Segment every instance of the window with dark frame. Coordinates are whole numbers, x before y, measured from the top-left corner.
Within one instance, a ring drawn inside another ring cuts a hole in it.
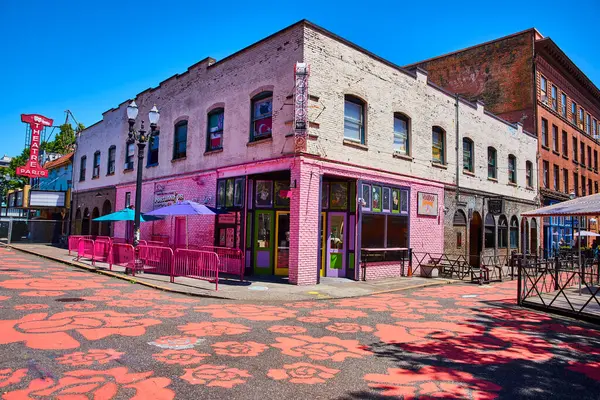
[[[509,183],[515,184],[517,183],[516,162],[516,157],[513,155],[509,155],[508,158],[508,175]]]
[[[593,194],[592,189],[592,179],[590,178],[588,178],[588,193],[589,195]]]
[[[124,169],[127,171],[129,170],[133,170],[134,166],[135,147],[135,143],[128,143],[126,149],[126,153]]]
[[[543,187],[545,188],[549,188],[549,162],[547,161],[543,161]]]
[[[586,115],[586,119],[585,130],[588,135],[592,134],[591,133],[591,116],[588,112]]]
[[[552,133],[553,147],[553,151],[557,152],[558,154],[559,150],[558,126],[557,128],[557,126],[553,124],[552,127]]]
[[[100,151],[96,151],[94,154],[93,159],[93,172],[92,179],[97,178],[99,177],[100,173],[100,158],[101,154]]]
[[[344,138],[363,144],[365,143],[365,136],[364,132],[365,128],[364,124],[365,120],[365,103],[360,99],[354,96],[347,95],[345,96],[344,115]]]
[[[547,80],[542,74],[540,77],[540,83],[541,99],[542,103],[543,103],[547,104],[549,100],[548,101],[547,90]]]
[[[498,247],[499,249],[503,249],[507,248],[509,243],[508,242],[508,221],[505,215],[500,215],[498,222]]]
[[[394,116],[394,137],[393,148],[394,152],[403,155],[410,155],[410,139],[409,133],[410,121],[408,117],[403,114],[395,113]]]
[[[563,169],[563,186],[564,192],[568,194],[569,192],[569,172],[567,168]]]
[[[518,220],[516,216],[511,217],[510,228],[510,247],[514,249],[518,248],[518,243],[519,243],[518,239],[519,233],[519,224]]]
[[[127,208],[131,206],[131,192],[126,192],[125,195],[125,208]]]
[[[573,100],[571,103],[571,120],[572,124],[577,125],[577,105]]]
[[[208,122],[207,133],[207,144],[206,151],[210,151],[219,150],[223,148],[223,140],[224,118],[224,108],[220,108],[211,111],[207,117]]]
[[[474,171],[474,166],[473,161],[474,157],[473,142],[470,138],[463,138],[463,170],[473,173]]]
[[[562,116],[565,118],[567,118],[567,97],[565,93],[563,92],[561,95],[561,108]]]
[[[598,122],[595,118],[593,121],[592,130],[592,134],[594,137],[598,135]]]
[[[497,179],[497,154],[496,149],[492,147],[488,147],[487,151],[488,165],[488,178],[493,179]]]
[[[566,131],[562,131],[562,152],[563,156],[568,157],[568,136]]]
[[[87,158],[86,156],[82,156],[80,160],[80,170],[79,181],[85,181],[86,171],[86,166]]]
[[[591,168],[593,164],[592,163],[592,151],[591,146],[587,146],[587,153],[588,167]]]
[[[272,121],[273,99],[273,92],[267,91],[268,92],[263,92],[253,97],[251,101],[251,130],[250,141],[256,141],[268,138],[272,136]]]
[[[585,144],[584,142],[580,142],[580,165],[585,166],[586,162],[585,157]]]
[[[160,135],[160,131],[155,131],[153,135],[149,137],[148,146],[148,152],[147,167],[158,165],[159,161],[159,157]]]
[[[586,177],[583,175],[581,175],[581,190],[582,196],[586,196]]]
[[[594,150],[594,167],[593,167],[596,172],[598,171],[598,151],[596,150]]]
[[[559,191],[560,189],[560,182],[559,184],[560,178],[560,169],[558,165],[554,164],[553,167],[553,180],[554,188],[552,188],[556,191]]]
[[[548,148],[548,122],[546,119],[542,118],[541,121],[541,128],[542,146]]]
[[[174,135],[173,156],[173,160],[181,159],[186,157],[187,153],[187,135],[188,121],[181,121],[176,124],[174,128]]]
[[[572,138],[572,144],[573,142],[572,148],[573,152],[572,157],[574,162],[577,162],[578,160],[578,142],[576,137],[574,135]]]
[[[115,145],[109,147],[108,152],[108,154],[107,175],[113,175],[115,172],[116,151],[116,146]]]
[[[557,111],[558,110],[557,97],[557,87],[554,85],[553,84],[551,88],[552,106],[553,110]]]
[[[573,174],[574,186],[574,192],[576,196],[579,196],[579,177],[578,173],[574,172]]]
[[[582,131],[584,128],[585,121],[584,118],[584,112],[583,108],[579,107],[579,115],[578,122],[578,126]]]
[[[526,183],[528,188],[533,188],[533,166],[532,162],[528,161],[526,161]]]
[[[434,126],[432,129],[432,161],[441,164],[445,164],[445,132],[442,128],[438,126]]]
[[[597,194],[598,192],[599,186],[598,181],[595,181],[594,184],[594,193]]]
[[[488,213],[485,218],[484,229],[484,248],[495,248],[495,243],[496,229],[495,220],[492,214]]]

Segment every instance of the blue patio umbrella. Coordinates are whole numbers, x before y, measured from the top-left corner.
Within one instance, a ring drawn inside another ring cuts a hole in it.
[[[135,215],[135,211],[130,208],[124,208],[122,210],[93,219],[93,221],[103,222],[114,221],[134,221]],[[161,218],[154,216],[149,216],[146,214],[141,214],[140,219],[141,222],[146,222],[160,220]]]

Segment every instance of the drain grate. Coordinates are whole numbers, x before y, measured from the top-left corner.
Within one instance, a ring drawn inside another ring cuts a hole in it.
[[[82,298],[60,298],[55,300],[55,301],[60,302],[77,302],[86,301]]]

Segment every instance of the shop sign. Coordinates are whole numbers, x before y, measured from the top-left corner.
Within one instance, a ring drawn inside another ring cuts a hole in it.
[[[295,82],[294,105],[294,126],[295,148],[296,151],[304,151],[306,148],[306,133],[308,126],[308,86],[309,66],[305,63],[298,62],[295,66]]]
[[[418,203],[418,207],[417,211],[419,215],[432,216],[438,216],[438,195],[432,193],[418,192],[418,197],[417,201]]]
[[[184,200],[184,195],[180,193],[173,192],[169,192],[165,193],[163,192],[159,194],[155,193],[154,202],[154,209],[156,209],[172,205],[180,202]]]
[[[499,215],[503,213],[503,199],[499,198],[492,198],[488,199],[488,212],[494,215]]]
[[[21,121],[30,125],[31,131],[30,154],[28,161],[24,166],[17,167],[16,174],[22,176],[26,176],[32,178],[44,178],[48,177],[48,170],[42,168],[39,162],[40,160],[40,139],[42,130],[46,127],[52,126],[53,120],[37,114],[21,114]]]

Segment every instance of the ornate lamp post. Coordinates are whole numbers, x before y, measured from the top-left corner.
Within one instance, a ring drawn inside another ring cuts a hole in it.
[[[138,107],[133,100],[127,108],[127,114],[129,126],[127,145],[137,143],[138,149],[137,177],[136,182],[134,229],[134,246],[137,247],[140,239],[141,200],[142,182],[142,176],[144,151],[147,141],[155,134],[160,115],[156,105],[149,111],[148,118],[150,122],[150,132],[147,137],[144,127],[144,122],[142,119],[140,128],[137,132],[134,128],[135,122],[138,115]]]

